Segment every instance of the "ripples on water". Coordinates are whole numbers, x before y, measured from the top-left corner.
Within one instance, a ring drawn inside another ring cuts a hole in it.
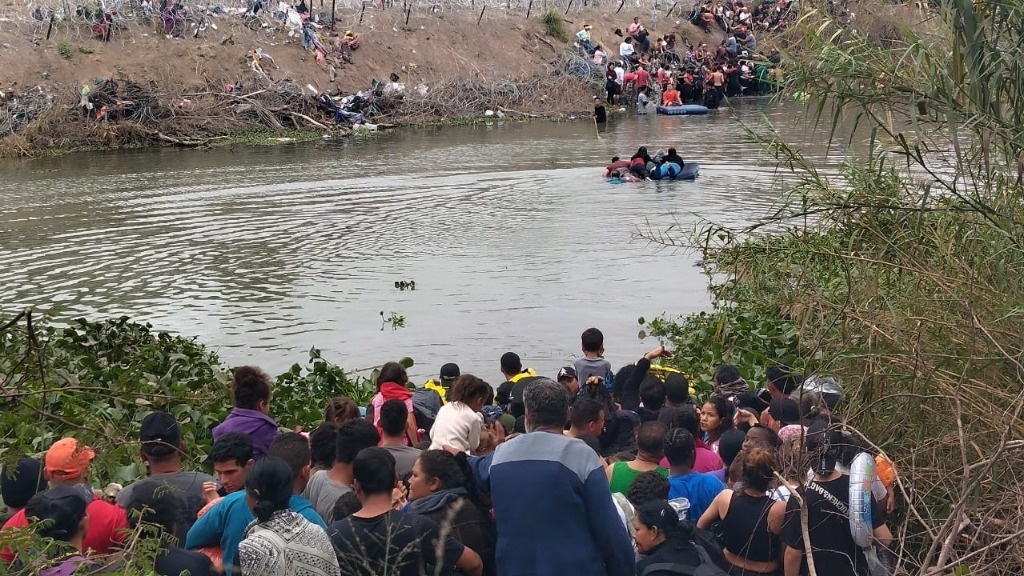
[[[426,375],[451,359],[496,383],[498,357],[507,350],[517,350],[527,363],[551,375],[577,351],[580,331],[593,325],[605,331],[608,356],[616,366],[632,360],[653,343],[638,341],[636,317],[695,311],[708,305],[704,282],[692,253],[660,249],[630,238],[638,227],[694,226],[701,218],[738,224],[764,213],[774,200],[774,170],[758,163],[758,148],[745,140],[733,115],[755,124],[763,111],[775,122],[787,121],[795,107],[765,108],[766,101],[747,101],[736,109],[701,117],[619,118],[598,140],[591,123],[537,123],[402,131],[365,140],[204,151],[154,150],[93,154],[3,164],[0,191],[0,298],[4,316],[29,303],[43,309],[59,306],[58,318],[128,315],[172,331],[198,336],[231,363],[256,362],[274,372],[302,359],[313,344],[344,366],[363,367],[408,354],[417,360],[416,374]],[[694,183],[605,184],[598,173],[614,152],[627,156],[643,143],[653,150],[672,146],[701,163],[701,178]],[[380,311],[405,315],[407,328],[381,331]],[[822,137],[794,125],[786,136],[805,146]],[[416,280],[417,290],[401,292],[392,287],[397,279]]]

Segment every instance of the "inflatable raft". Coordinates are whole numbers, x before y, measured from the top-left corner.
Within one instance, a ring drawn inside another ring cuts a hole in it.
[[[674,106],[658,106],[656,109],[657,114],[668,115],[703,115],[708,113],[709,109],[703,105],[689,104],[688,105]]]
[[[663,173],[657,173],[652,172],[650,175],[650,180],[682,180],[691,181],[696,179],[699,175],[699,165],[695,162],[685,162],[681,171],[677,174],[672,174],[668,167],[668,163],[658,167]],[[627,177],[612,176],[606,180],[610,183],[617,184],[643,181],[630,172]],[[674,163],[670,166],[676,166]]]

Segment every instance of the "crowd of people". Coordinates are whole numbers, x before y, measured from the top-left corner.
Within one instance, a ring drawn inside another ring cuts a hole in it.
[[[777,30],[788,17],[798,12],[797,0],[781,0],[773,9],[768,2],[760,3],[753,13],[743,6],[742,0],[729,0],[723,3],[695,5],[690,17],[693,23],[708,32],[720,27],[726,37],[713,49],[703,42],[694,45],[686,37],[679,43],[674,32],[653,39],[639,17],[634,17],[624,33],[620,27],[611,32],[621,40],[614,53],[593,39],[593,26],[586,24],[576,33],[576,43],[587,55],[593,65],[604,70],[606,101],[611,104],[635,104],[639,114],[650,112],[650,105],[675,106],[687,104],[701,104],[711,109],[719,107],[723,98],[748,94],[761,95],[773,90],[781,57],[775,48],[763,54],[759,53],[754,28]],[[776,23],[768,29],[763,26],[766,17],[774,18]]]
[[[265,372],[253,367],[235,368],[232,381],[233,410],[213,429],[208,472],[186,469],[189,447],[182,442],[181,425],[169,412],[153,411],[141,420],[138,456],[149,472],[128,486],[95,491],[90,486],[93,449],[71,436],[53,443],[39,460],[28,455],[6,465],[0,476],[3,500],[14,513],[2,529],[35,531],[28,550],[6,537],[2,558],[14,572],[49,576],[117,572],[118,549],[136,538],[153,538],[159,550],[151,570],[160,575],[188,574],[414,576],[453,573],[511,576],[692,574],[781,575],[806,574],[806,552],[831,575],[867,576],[876,556],[892,539],[884,521],[894,506],[893,468],[883,454],[870,453],[878,463],[877,494],[872,496],[873,540],[864,548],[852,538],[848,468],[853,454],[870,450],[842,429],[841,390],[831,379],[805,378],[783,366],[772,366],[762,387],[748,385],[734,365],[714,367],[715,389],[698,402],[684,374],[651,364],[672,354],[661,345],[616,372],[604,357],[604,334],[592,327],[581,334],[582,356],[549,379],[526,367],[512,351],[500,357],[501,384],[495,387],[449,363],[425,387],[412,387],[402,365],[390,362],[380,369],[376,396],[364,407],[345,397],[327,399],[323,422],[307,434],[283,428],[274,418],[272,384]],[[800,528],[800,505],[807,507],[809,542]]]

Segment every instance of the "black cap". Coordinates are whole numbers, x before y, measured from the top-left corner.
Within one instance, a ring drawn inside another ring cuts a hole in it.
[[[788,398],[774,398],[769,405],[769,415],[775,420],[785,425],[799,424],[801,419],[801,414],[799,405],[795,399]]]
[[[140,438],[143,453],[154,458],[161,458],[169,456],[177,451],[181,443],[180,427],[175,418],[166,412],[157,411],[149,414],[142,420],[140,430]]]
[[[70,486],[60,485],[34,495],[27,503],[25,509],[26,518],[33,518],[40,522],[46,522],[39,526],[38,533],[43,536],[63,541],[70,541],[74,535],[80,522],[85,515],[88,503],[84,497],[84,493]]]
[[[23,508],[32,496],[46,489],[47,483],[44,477],[42,463],[37,459],[22,457],[17,462],[4,465],[0,473],[0,494],[4,503],[11,508]]]
[[[577,379],[577,373],[574,367],[570,366],[565,366],[560,369],[557,375],[556,380],[560,382],[564,379]]]
[[[457,379],[461,374],[459,366],[454,363],[445,363],[440,370],[440,379],[443,381]]]

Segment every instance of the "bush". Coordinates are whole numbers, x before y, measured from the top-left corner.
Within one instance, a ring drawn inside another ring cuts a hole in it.
[[[569,36],[565,28],[564,21],[561,12],[557,9],[551,8],[540,15],[539,19],[544,25],[546,34],[563,42],[569,41]]]
[[[314,428],[323,420],[325,407],[329,399],[335,396],[345,396],[355,401],[357,405],[364,406],[368,404],[376,392],[376,382],[379,370],[375,369],[365,376],[350,375],[342,368],[323,359],[320,350],[314,347],[310,349],[308,366],[304,368],[297,363],[286,372],[277,377],[273,391],[273,399],[271,405],[272,414],[278,417],[280,423],[289,427],[299,426],[308,430]],[[413,366],[413,359],[404,358],[399,362],[407,368]]]
[[[164,410],[176,416],[182,427],[182,436],[192,459],[201,460],[211,442],[210,429],[224,417],[230,405],[227,383],[228,374],[215,355],[193,339],[153,332],[149,324],[130,323],[127,317],[96,323],[77,318],[66,329],[18,323],[0,334],[0,398],[5,405],[0,414],[0,427],[7,432],[0,439],[0,460],[11,460],[25,454],[41,453],[55,440],[71,435],[95,448],[94,476],[110,481],[124,482],[137,478],[144,472],[137,458],[140,419],[153,410]]]
[[[231,407],[229,371],[218,357],[195,339],[153,331],[151,325],[130,322],[126,317],[96,323],[76,318],[65,328],[40,325],[27,310],[0,329],[0,424],[0,461],[7,462],[24,455],[42,454],[56,439],[72,435],[97,451],[92,470],[95,485],[130,482],[145,474],[138,456],[139,423],[150,412],[161,409],[174,415],[180,424],[189,468],[200,469],[212,442],[211,429],[226,416]],[[318,349],[312,348],[307,368],[297,365],[277,377],[269,412],[283,427],[315,427],[323,417],[324,407],[331,396],[345,395],[365,405],[375,392],[376,370],[364,376],[350,374],[323,359]],[[412,359],[401,360],[407,366],[412,366]]]

